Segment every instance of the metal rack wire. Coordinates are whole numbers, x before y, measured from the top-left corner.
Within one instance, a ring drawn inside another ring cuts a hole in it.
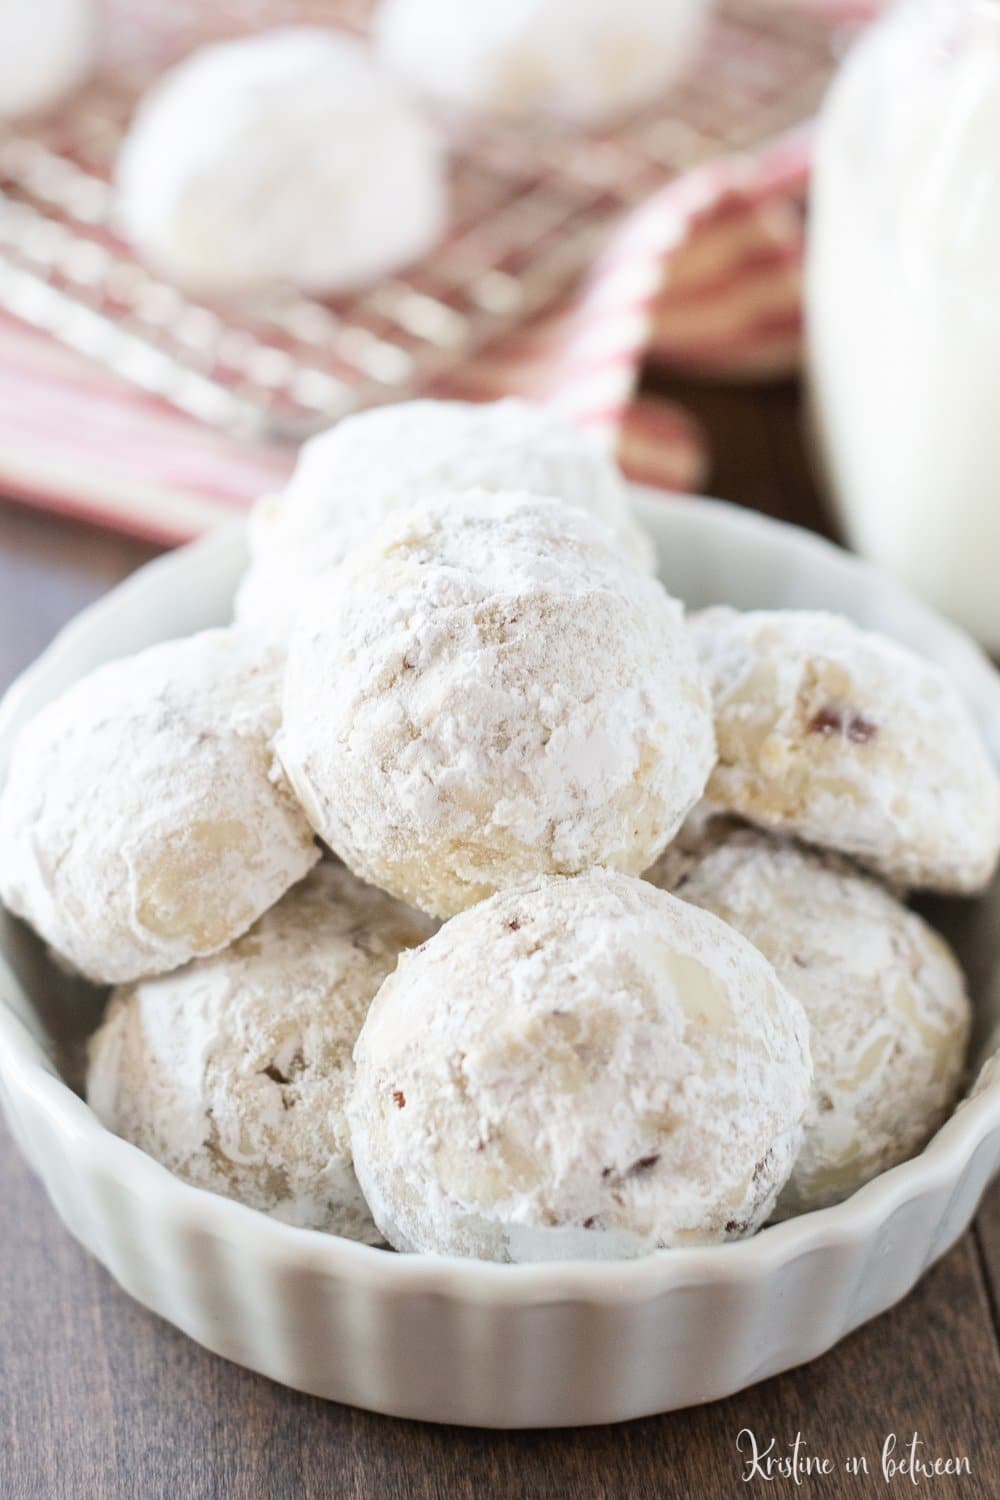
[[[426,260],[349,298],[321,301],[292,292],[234,306],[194,301],[148,272],[114,233],[110,177],[117,149],[137,97],[161,68],[206,40],[275,24],[330,22],[363,31],[369,7],[363,0],[235,0],[206,7],[196,0],[115,0],[107,29],[109,49],[98,79],[54,120],[0,132],[0,307],[92,357],[108,369],[210,424],[241,434],[294,441],[359,407],[412,395],[565,294],[622,214],[672,175],[722,152],[746,148],[797,123],[814,110],[835,61],[829,24],[765,0],[721,0],[700,68],[667,99],[603,133],[475,127],[454,133],[451,225],[444,240]]]

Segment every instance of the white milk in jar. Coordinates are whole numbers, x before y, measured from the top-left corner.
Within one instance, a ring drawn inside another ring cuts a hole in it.
[[[849,543],[896,574],[995,650],[1000,650],[1000,0],[906,0],[867,32],[843,66],[821,116],[813,185],[806,290],[810,395],[816,437]]]

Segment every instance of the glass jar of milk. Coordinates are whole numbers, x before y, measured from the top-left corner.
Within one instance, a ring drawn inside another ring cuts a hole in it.
[[[811,411],[820,451],[850,544],[897,575],[995,651],[1000,650],[1000,0],[905,0],[861,38],[835,82],[821,117],[813,183],[806,282],[807,340]]]

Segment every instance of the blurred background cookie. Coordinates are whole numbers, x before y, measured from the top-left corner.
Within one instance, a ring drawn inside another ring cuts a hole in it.
[[[360,43],[335,31],[295,28],[206,47],[161,77],[140,103],[117,163],[117,214],[121,229],[149,264],[165,277],[201,294],[223,296],[286,284],[322,294],[355,287],[406,264],[427,250],[442,232],[446,209],[445,164],[433,133],[394,84],[374,68]]]
[[[597,125],[620,117],[665,93],[690,65],[702,37],[710,0],[517,0],[383,0],[376,15],[375,43],[386,64],[419,92],[476,113],[514,118],[556,117],[579,125]]]
[[[98,16],[96,0],[0,0],[0,117],[14,117],[51,109],[85,80],[94,65],[97,50]]]

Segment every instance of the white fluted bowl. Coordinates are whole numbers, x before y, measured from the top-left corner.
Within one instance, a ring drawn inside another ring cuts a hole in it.
[[[746,1242],[658,1253],[640,1261],[509,1266],[390,1253],[286,1225],[187,1185],[101,1126],[70,1084],[79,1080],[82,1039],[97,1018],[94,994],[60,975],[22,925],[4,918],[0,972],[0,1092],[12,1130],[66,1224],[132,1295],[215,1352],[290,1385],[332,1399],[405,1417],[496,1427],[567,1425],[623,1420],[720,1397],[822,1353],[848,1332],[897,1301],[964,1230],[1000,1160],[1000,1066],[948,1121],[920,1156],[888,1172],[841,1205],[773,1227]],[[973,709],[1000,763],[1000,677],[969,640],[867,566],[804,532],[716,502],[671,499],[645,491],[635,499],[658,543],[665,582],[692,605],[827,607],[887,632],[944,666]],[[224,620],[244,557],[241,533],[229,530],[150,565],[74,621],[11,690],[0,712],[0,776],[19,727],[56,692],[102,661]],[[977,1047],[995,1030],[986,977],[1000,953],[997,891],[982,901],[935,910],[967,966],[978,1007]]]

